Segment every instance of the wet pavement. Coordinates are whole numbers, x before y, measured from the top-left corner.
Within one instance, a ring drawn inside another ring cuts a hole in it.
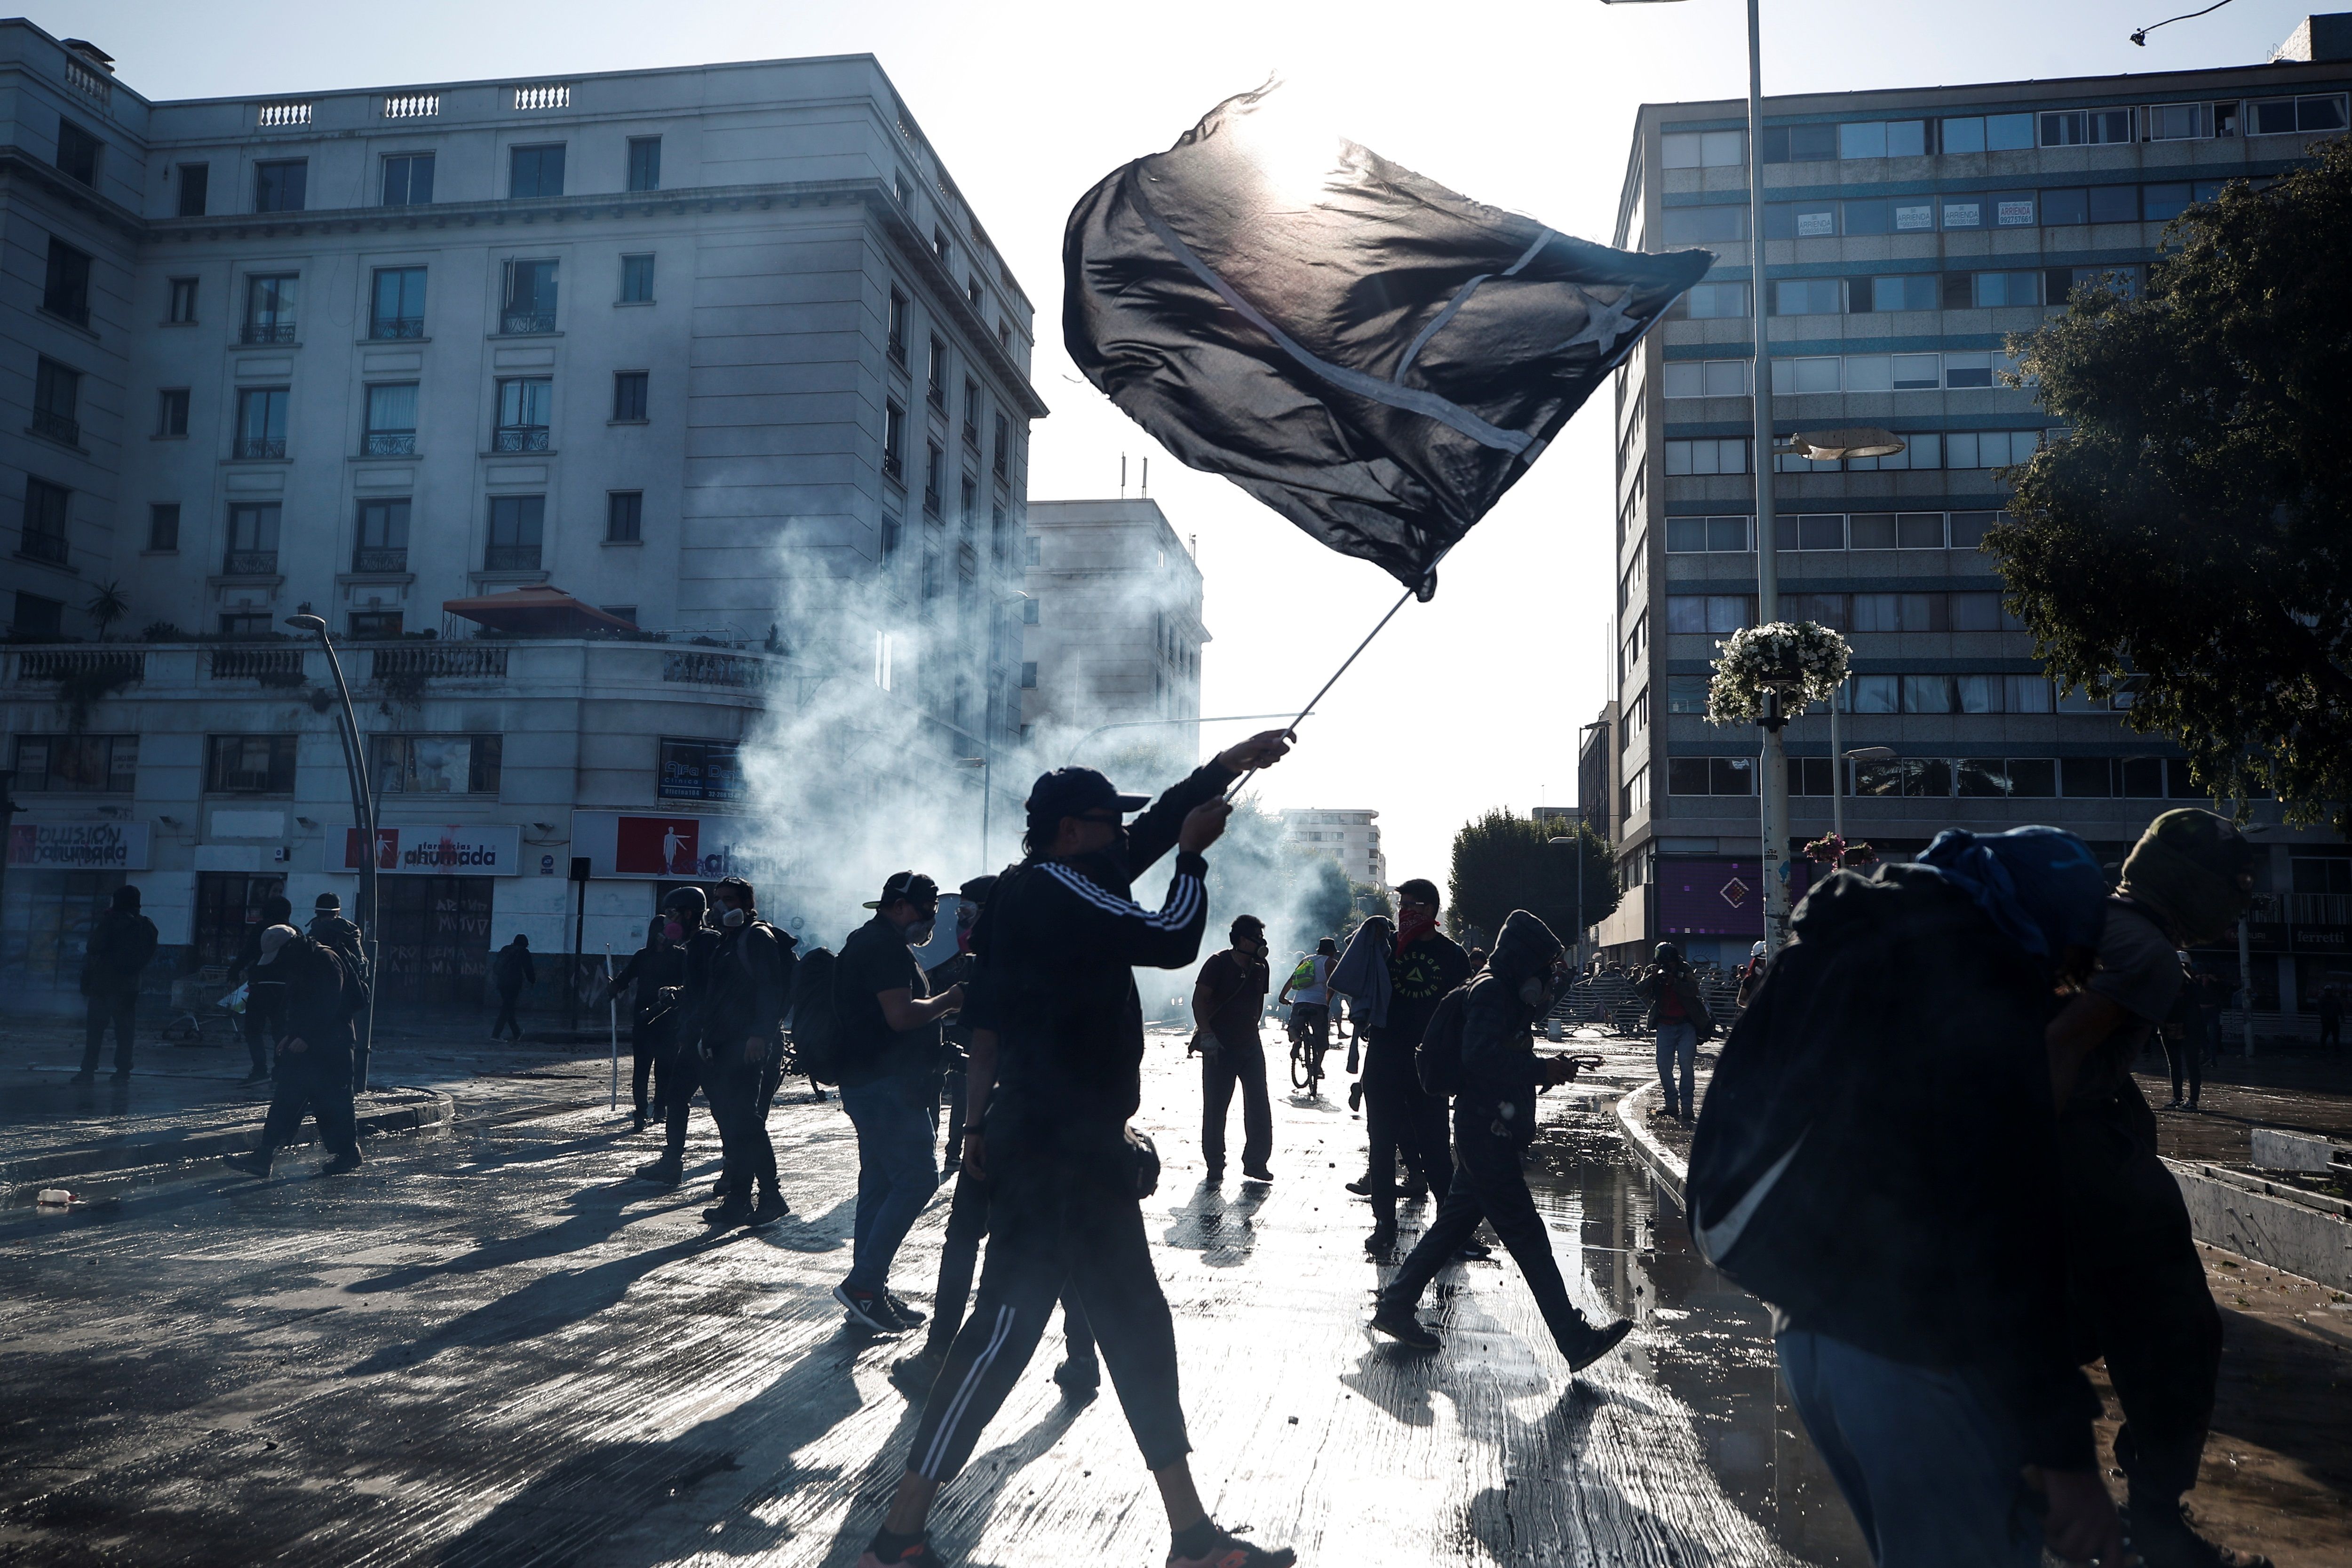
[[[422,1048],[377,1075],[453,1092],[458,1115],[447,1128],[371,1141],[362,1173],[321,1181],[302,1158],[268,1184],[203,1171],[86,1209],[0,1213],[0,1287],[14,1307],[0,1332],[0,1563],[851,1563],[899,1469],[915,1414],[884,1375],[906,1345],[850,1333],[827,1294],[847,1267],[855,1139],[836,1107],[788,1093],[772,1121],[794,1215],[770,1231],[709,1237],[697,1217],[717,1147],[698,1110],[688,1186],[667,1193],[625,1177],[654,1149],[604,1112],[604,1061]],[[1309,1563],[1841,1563],[1864,1561],[1846,1517],[1777,1394],[1760,1310],[1696,1263],[1677,1215],[1624,1153],[1601,1098],[1549,1096],[1538,1189],[1572,1289],[1591,1314],[1623,1309],[1642,1323],[1625,1349],[1571,1382],[1507,1261],[1468,1264],[1443,1274],[1425,1311],[1448,1339],[1434,1359],[1402,1357],[1361,1328],[1379,1275],[1359,1251],[1369,1212],[1339,1185],[1361,1168],[1362,1125],[1339,1103],[1276,1097],[1276,1183],[1210,1189],[1200,1181],[1195,1083],[1170,1034],[1148,1056],[1145,1115],[1169,1166],[1148,1215],[1177,1322],[1197,1475],[1219,1518],[1299,1547]],[[942,1501],[936,1533],[953,1562],[1159,1562],[1166,1531],[1113,1397],[1073,1405],[1048,1380],[1052,1337]],[[895,1288],[927,1304],[946,1205],[943,1191],[902,1252]],[[1613,1046],[1608,1077],[1636,1081],[1642,1055]],[[28,1059],[0,1059],[12,1103]]]

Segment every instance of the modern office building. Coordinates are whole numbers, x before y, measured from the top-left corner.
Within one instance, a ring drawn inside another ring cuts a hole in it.
[[[1285,842],[1335,859],[1351,881],[1369,884],[1385,889],[1388,886],[1388,866],[1377,824],[1378,811],[1361,809],[1286,808],[1280,811]]]
[[[1995,471],[2032,453],[2051,423],[2029,390],[2002,384],[2005,335],[2035,329],[2086,279],[2142,279],[2167,220],[2229,180],[2273,178],[2346,127],[2352,67],[2340,18],[2315,18],[2276,61],[2237,68],[1768,98],[1761,130],[1768,274],[1760,293],[1749,269],[1746,104],[1735,100],[1646,105],[1638,116],[1615,237],[1629,248],[1715,246],[1720,260],[1617,375],[1616,613],[1602,752],[1580,747],[1585,804],[1604,806],[1632,894],[1600,936],[1621,957],[1667,936],[1702,959],[1738,957],[1762,931],[1754,729],[1709,727],[1702,715],[1717,639],[1755,619],[1758,586],[1750,434],[1754,308],[1769,313],[1776,434],[1866,425],[1894,429],[1908,445],[1898,457],[1818,464],[1782,457],[1774,474],[1780,615],[1842,629],[1854,650],[1840,749],[1886,748],[1882,761],[1834,759],[1823,709],[1787,729],[1790,852],[1831,828],[1832,787],[1844,788],[1847,834],[1895,855],[1916,850],[1938,827],[2053,823],[2074,830],[2116,861],[2157,811],[2199,799],[2175,748],[2128,730],[2110,705],[2053,688],[1977,545],[2008,495]],[[2257,1007],[2302,1006],[2346,963],[2347,850],[2322,835],[2272,833],[2253,972]]]
[[[268,892],[355,894],[353,818],[324,657],[286,635],[287,616],[315,611],[341,640],[382,812],[386,994],[464,999],[495,939],[523,931],[541,952],[583,949],[634,948],[661,883],[760,864],[789,909],[804,823],[749,817],[738,746],[782,714],[885,707],[910,737],[898,765],[967,795],[983,775],[950,765],[1018,735],[1017,614],[1027,429],[1045,409],[1029,383],[1033,308],[876,59],[860,56],[163,103],[117,79],[101,50],[0,22],[5,113],[0,525],[9,633],[4,710],[17,801],[0,924],[0,973],[13,992],[70,994],[80,931],[110,885],[135,881],[181,970],[220,961]]]
[[[1203,619],[1203,578],[1192,552],[1154,501],[1145,498],[1094,500],[1033,500],[1029,505],[1020,674],[1022,732],[1058,758],[1055,747],[1081,742],[1096,730],[1117,727],[1099,742],[1113,747],[1125,742],[1189,761],[1197,754],[1202,649],[1211,638]]]

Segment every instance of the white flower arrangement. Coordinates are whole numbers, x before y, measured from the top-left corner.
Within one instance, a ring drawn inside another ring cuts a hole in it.
[[[1706,720],[1718,726],[1755,721],[1760,714],[1766,690],[1779,690],[1782,714],[1793,717],[1811,702],[1831,700],[1847,677],[1850,647],[1838,632],[1812,622],[1776,622],[1738,631],[1719,643],[1708,695]]]

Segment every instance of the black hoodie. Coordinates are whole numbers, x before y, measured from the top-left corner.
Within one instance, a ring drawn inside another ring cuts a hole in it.
[[[1465,1004],[1462,1047],[1463,1086],[1457,1102],[1504,1122],[1523,1141],[1532,1137],[1536,1126],[1535,1100],[1541,1088],[1531,1031],[1539,1012],[1523,1002],[1518,988],[1527,978],[1545,974],[1564,949],[1542,921],[1527,910],[1514,910],[1506,920],[1484,969],[1470,980]]]

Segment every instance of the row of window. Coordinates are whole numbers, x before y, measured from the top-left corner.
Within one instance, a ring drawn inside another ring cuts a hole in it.
[[[1814,460],[1786,453],[1775,455],[1776,473],[1895,471],[1913,469],[1995,469],[2025,463],[2052,433],[2039,430],[1964,432],[1898,432],[1906,445],[1903,452],[1879,457]],[[1750,441],[1745,437],[1668,439],[1661,444],[1665,474],[1670,477],[1698,477],[1750,473]]]
[[[566,143],[552,142],[512,146],[508,150],[508,196],[513,200],[566,195]],[[435,200],[436,154],[427,150],[385,153],[379,157],[379,205],[388,207],[429,205]],[[309,160],[302,157],[258,161],[254,164],[251,211],[259,214],[300,212],[307,209]],[[628,138],[625,188],[632,193],[661,189],[661,137]],[[176,216],[206,216],[211,209],[209,163],[195,162],[175,165]],[[95,162],[86,183],[95,183]]]
[[[1772,359],[1772,391],[1776,395],[1907,391],[1985,389],[2002,384],[2000,377],[2016,373],[2016,362],[2005,353],[1988,351],[1894,354],[1815,355]],[[1668,361],[1663,368],[1662,393],[1668,399],[1749,395],[1752,361],[1744,359]]]
[[[2155,757],[2020,758],[1900,757],[1873,762],[1847,761],[1843,794],[1857,797],[1946,798],[2087,798],[2205,799],[2208,793],[2192,784],[2185,760]],[[1666,763],[1667,794],[1676,796],[1754,796],[1758,762],[1751,757],[1671,757]],[[1832,758],[1787,758],[1788,790],[1793,796],[1830,796],[1838,774]]]
[[[1921,511],[1849,514],[1775,514],[1776,552],[1860,550],[1975,550],[1981,544],[1984,532],[2000,515],[1992,511],[1939,512]],[[1751,552],[1756,545],[1753,516],[1670,517],[1664,523],[1666,552],[1671,554]]]
[[[1764,128],[1760,134],[1761,161],[1767,163],[1977,153],[2053,147],[2338,132],[2347,127],[2346,95],[2337,93],[2263,99],[1946,117],[1862,121]],[[1711,132],[1668,132],[1662,138],[1662,164],[1668,169],[1743,165],[1747,160],[1744,132],[1729,130]]]
[[[2128,710],[2135,694],[2127,688],[2107,698],[2095,697],[2075,689],[2061,689],[2040,674],[1963,673],[1916,675],[1864,674],[1851,676],[1838,696],[1839,711],[1869,714],[2085,714]],[[1665,682],[1666,711],[1671,714],[1703,715],[1706,708],[1707,675],[1669,675]],[[1808,618],[1784,604],[1784,618]],[[1646,689],[1633,704],[1646,709]]]
[[[1824,197],[1765,204],[1765,238],[1776,240],[2116,223],[2166,222],[2180,215],[2192,203],[2218,198],[2226,180],[2100,184],[2011,191],[1903,195],[1849,199]],[[1661,217],[1662,237],[1670,242],[1697,244],[1745,243],[1749,237],[1749,209],[1746,205],[1717,204],[1668,208]]]
[[[1814,622],[1842,632],[1935,632],[2020,631],[2023,626],[2003,609],[1999,591],[1933,591],[1929,592],[1783,593],[1779,599],[1781,620]],[[1677,634],[1724,634],[1755,625],[1756,599],[1751,594],[1665,594],[1665,631]]]
[[[2106,287],[2128,297],[2138,292],[2141,270],[2133,265],[1916,272],[1843,278],[1771,279],[1769,312],[1780,317],[2057,306],[2065,305],[2078,287]],[[1676,302],[1672,314],[1683,320],[1741,319],[1749,316],[1753,303],[1747,280],[1696,284]]]

